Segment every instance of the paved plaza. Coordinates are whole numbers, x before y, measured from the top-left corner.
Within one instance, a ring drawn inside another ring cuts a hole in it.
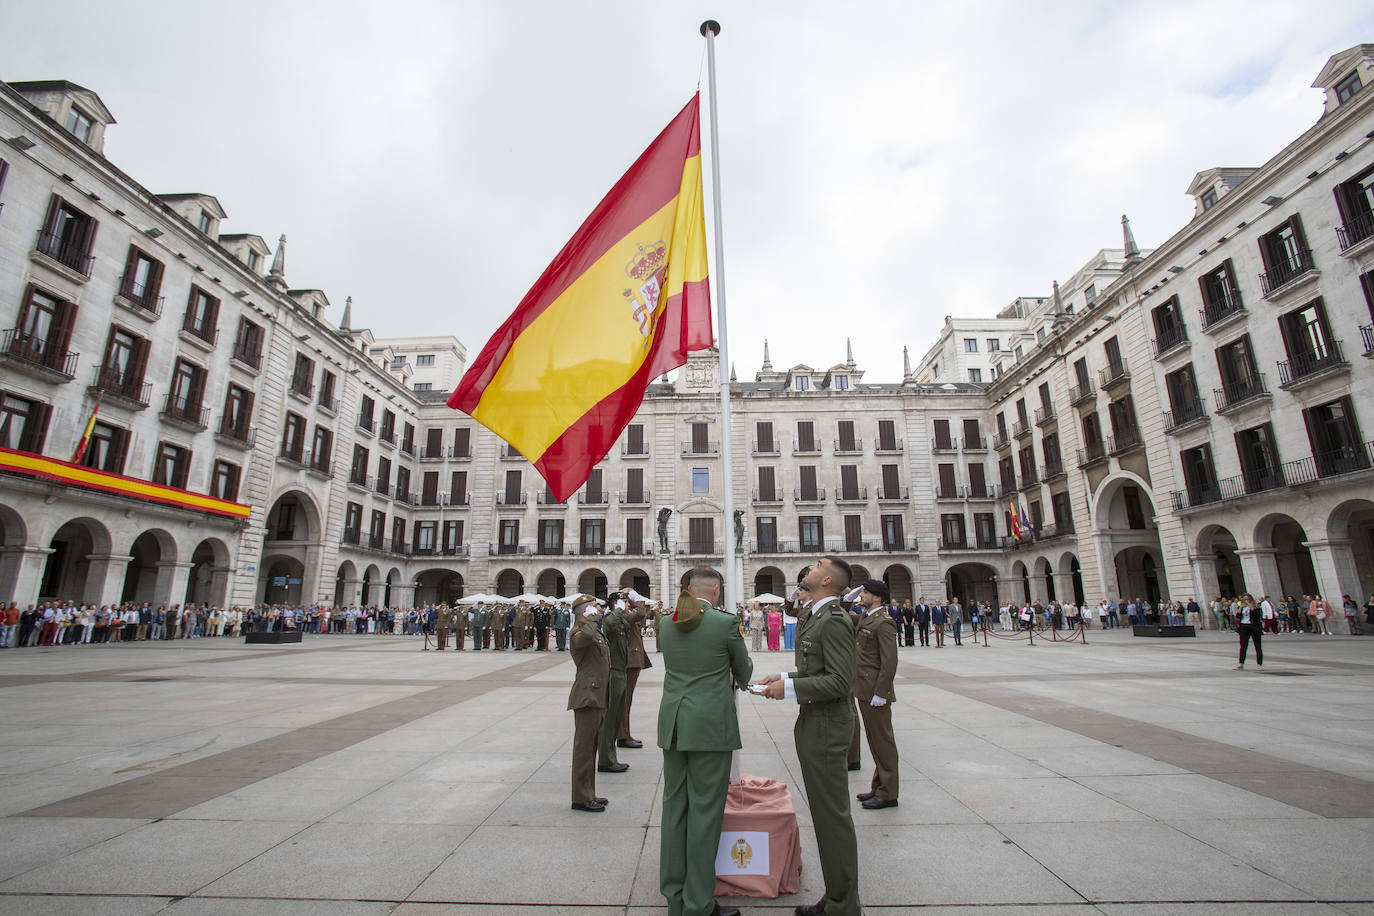
[[[0,914],[328,914],[332,916],[605,916],[664,912],[658,889],[660,753],[652,747],[662,667],[643,673],[632,728],[647,747],[619,752],[630,771],[598,778],[610,809],[599,816],[569,810],[571,715],[564,708],[574,666],[566,653],[422,651],[413,637],[323,636],[296,646],[245,646],[238,638],[0,651]],[[868,914],[1123,914],[1374,913],[1374,638],[1300,636],[1267,637],[1265,669],[1235,672],[1233,636],[1207,632],[1195,639],[1148,640],[1093,630],[1088,645],[1025,643],[900,650],[894,720],[902,759],[900,808],[855,811],[862,861],[862,892]],[[820,873],[791,735],[796,706],[742,695],[743,772],[783,779],[798,801],[804,864],[799,895],[766,901],[735,900],[745,914],[776,916],[821,897]],[[784,654],[754,653],[757,674],[782,669]],[[867,789],[870,759],[850,776],[854,792]]]

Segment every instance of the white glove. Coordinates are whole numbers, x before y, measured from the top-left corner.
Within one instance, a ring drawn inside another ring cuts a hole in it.
[[[644,602],[647,600],[631,587],[626,593],[630,600],[636,602]]]
[[[801,590],[800,587],[794,587],[787,598],[788,602],[795,604]]]
[[[626,602],[622,599],[618,599],[615,604],[615,608],[622,611],[626,609]]]
[[[864,586],[860,586],[853,589],[845,595],[844,600],[847,602],[851,603],[856,600]]]
[[[886,705],[887,701],[883,697],[875,695],[870,699],[870,707],[881,707]]]

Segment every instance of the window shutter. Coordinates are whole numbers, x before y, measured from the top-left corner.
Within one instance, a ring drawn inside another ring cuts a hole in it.
[[[159,260],[153,259],[148,282],[144,298],[150,308],[156,308],[164,269],[164,265]]]
[[[187,394],[187,415],[189,419],[198,420],[204,397],[205,383],[207,374],[206,370],[200,367],[193,367],[193,371],[190,388]]]
[[[52,369],[64,369],[67,350],[73,334],[78,308],[73,301],[61,301],[58,305],[53,327],[45,348],[45,360]]]
[[[50,199],[49,206],[44,219],[43,228],[44,235],[52,235],[56,228],[56,219],[62,203],[60,196],[54,193]]]
[[[133,287],[137,260],[140,253],[138,249],[131,245],[127,254],[120,285],[120,294],[126,298],[136,298]]]
[[[245,390],[245,395],[243,399],[243,408],[240,414],[239,421],[239,427],[237,431],[240,439],[246,439],[250,431],[255,394],[252,390]]]
[[[144,338],[135,338],[135,343],[130,362],[130,370],[127,377],[125,393],[132,397],[137,398],[141,396],[143,381],[147,366],[149,351],[149,341]]]
[[[110,449],[110,455],[107,461],[107,466],[103,469],[114,473],[123,473],[130,437],[130,431],[115,427]]]
[[[26,424],[19,444],[20,450],[38,454],[42,453],[45,442],[47,429],[52,410],[51,405],[40,402],[34,402],[33,410]]]
[[[212,339],[217,326],[219,307],[220,303],[218,298],[210,297],[207,296],[207,302],[202,323],[201,329],[204,334],[206,339]]]

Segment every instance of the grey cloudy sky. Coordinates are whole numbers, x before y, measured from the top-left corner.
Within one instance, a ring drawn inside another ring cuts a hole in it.
[[[933,342],[945,314],[989,316],[1017,295],[1045,295],[1100,248],[1120,246],[1119,215],[1128,213],[1141,246],[1151,247],[1182,227],[1193,211],[1184,189],[1205,167],[1259,165],[1316,121],[1323,101],[1309,85],[1329,54],[1374,37],[1374,10],[1366,0],[1327,0],[1319,6],[1287,0],[1108,2],[596,2],[176,3],[7,0],[0,8],[0,79],[69,79],[98,92],[120,122],[107,133],[106,155],[154,192],[212,192],[229,212],[222,231],[288,236],[287,280],[327,292],[337,320],[346,296],[354,296],[354,323],[383,336],[453,333],[475,354],[585,216],[704,79],[703,18],[722,21],[717,47],[731,356],[743,378],[757,370],[766,336],[775,367],[842,361],[846,335],[872,381],[897,380],[904,343],[916,358]]]

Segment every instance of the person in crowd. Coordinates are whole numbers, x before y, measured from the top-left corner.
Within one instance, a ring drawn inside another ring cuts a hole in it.
[[[1235,621],[1240,640],[1239,647],[1239,658],[1235,670],[1242,670],[1245,666],[1248,644],[1254,642],[1256,667],[1263,667],[1262,644],[1262,625],[1258,607],[1248,594],[1238,599],[1237,609]]]
[[[783,616],[778,606],[771,606],[768,612],[767,618],[768,650],[772,652],[780,651],[781,646],[780,636],[783,625]]]

